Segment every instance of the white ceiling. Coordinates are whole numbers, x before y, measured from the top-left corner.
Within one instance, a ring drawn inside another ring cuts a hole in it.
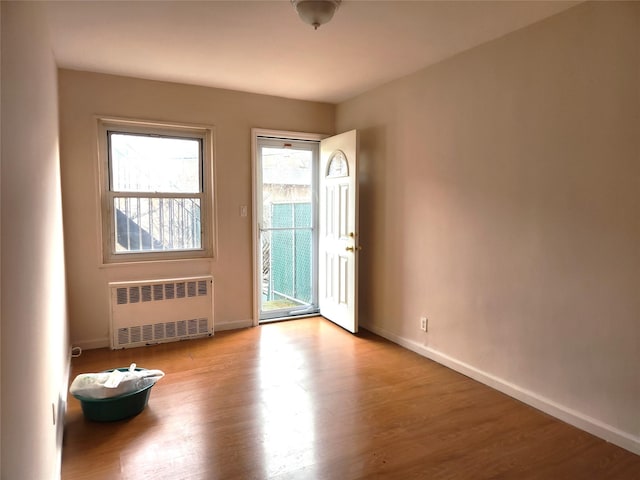
[[[47,8],[54,53],[60,67],[230,89],[300,99],[338,103],[378,86],[557,13],[580,2],[569,1],[343,1],[333,20],[316,31],[299,19],[290,1],[237,1],[93,1],[49,2]]]

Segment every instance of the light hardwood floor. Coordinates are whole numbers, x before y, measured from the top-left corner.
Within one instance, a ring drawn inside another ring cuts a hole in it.
[[[85,352],[72,362],[72,376],[137,363],[140,367],[164,369],[166,376],[153,388],[147,408],[133,419],[110,423],[90,423],[83,418],[79,402],[70,395],[66,423],[62,470],[62,480],[89,479],[181,480],[186,479],[547,479],[640,479],[640,457],[552,418],[517,401],[368,332],[352,335],[320,318],[268,324],[257,328],[217,333],[213,338],[118,351],[104,349]]]

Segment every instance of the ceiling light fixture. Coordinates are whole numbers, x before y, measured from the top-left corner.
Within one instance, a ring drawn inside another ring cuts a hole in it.
[[[330,21],[341,2],[341,0],[291,0],[291,1],[299,16],[304,22],[313,26],[316,31],[320,26]]]

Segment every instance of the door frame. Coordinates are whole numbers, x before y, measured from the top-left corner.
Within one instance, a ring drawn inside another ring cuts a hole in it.
[[[261,173],[258,168],[257,162],[258,144],[258,137],[266,137],[275,139],[290,140],[319,141],[331,135],[300,132],[275,130],[256,128],[251,128],[251,152],[252,174],[252,213],[251,217],[252,229],[252,260],[253,282],[253,313],[252,326],[258,326],[260,321],[260,297],[262,290],[262,270],[259,266],[260,250],[261,246],[260,239],[260,232],[257,223],[257,210],[259,201],[257,197],[257,187],[261,179]]]

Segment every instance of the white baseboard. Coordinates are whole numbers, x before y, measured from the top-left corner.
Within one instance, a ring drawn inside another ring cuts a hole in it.
[[[573,409],[560,404],[524,388],[483,371],[434,349],[397,335],[381,327],[370,324],[366,325],[362,324],[362,328],[370,331],[406,348],[501,392],[576,427],[636,454],[640,455],[640,437],[616,428]]]
[[[252,327],[254,322],[250,319],[247,320],[240,320],[222,323],[216,323],[214,326],[214,332],[222,331],[238,329]]]

